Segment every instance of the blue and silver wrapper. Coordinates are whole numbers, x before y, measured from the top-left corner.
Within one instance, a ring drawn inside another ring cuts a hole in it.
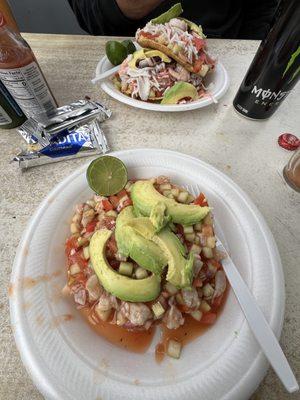
[[[39,143],[44,146],[49,145],[51,141],[61,135],[61,131],[64,129],[68,129],[79,124],[83,124],[97,118],[100,123],[111,117],[111,111],[103,105],[101,103],[89,100],[79,100],[55,109],[50,115],[44,112],[37,114],[24,123],[22,127],[27,130],[25,125],[29,124],[31,129],[33,127],[35,133],[34,134]]]
[[[94,116],[94,119],[82,124],[78,124],[71,128],[62,129],[56,137],[51,139],[50,143],[44,146],[38,141],[34,128],[27,121],[26,128],[23,124],[18,130],[21,135],[27,144],[26,149],[17,155],[13,160],[19,162],[19,167],[24,169],[40,165],[71,159],[105,153],[109,150],[106,138],[101,128],[98,118]]]

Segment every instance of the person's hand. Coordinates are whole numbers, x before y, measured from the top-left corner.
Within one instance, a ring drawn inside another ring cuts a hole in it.
[[[162,0],[116,0],[117,3],[119,7],[125,16],[129,18],[134,20],[138,20],[149,14],[149,13],[161,3],[164,1]]]

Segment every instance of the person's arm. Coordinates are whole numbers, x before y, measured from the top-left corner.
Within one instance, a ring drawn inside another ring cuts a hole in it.
[[[144,1],[138,0],[116,0],[117,3],[120,9],[126,17],[131,18],[129,19],[137,20],[142,18],[149,14],[155,8],[161,3],[164,1],[162,0],[142,0]]]
[[[150,16],[153,10],[159,14],[160,12],[160,5],[163,1],[163,7],[169,4],[170,0],[165,1],[161,0],[67,0],[76,16],[81,28],[93,35],[99,35],[134,36],[135,32],[142,18],[144,24],[143,17]]]
[[[256,39],[260,40],[264,38],[268,32],[277,7],[279,2],[278,0],[244,0],[243,5],[243,22],[239,34],[239,39]]]

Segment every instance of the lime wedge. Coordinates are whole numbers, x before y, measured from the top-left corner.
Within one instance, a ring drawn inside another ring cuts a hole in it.
[[[93,190],[98,194],[104,196],[108,196],[116,194],[124,188],[127,182],[127,171],[126,167],[123,162],[119,159],[115,157],[111,156],[101,156],[91,162],[87,170],[86,176],[89,186]]]

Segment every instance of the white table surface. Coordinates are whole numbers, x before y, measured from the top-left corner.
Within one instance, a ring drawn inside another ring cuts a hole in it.
[[[84,36],[24,34],[33,49],[57,100],[62,105],[87,95],[103,102],[113,110],[113,116],[103,126],[112,150],[146,147],[155,147],[180,151],[197,157],[211,164],[232,178],[252,199],[264,216],[276,240],[282,260],[286,283],[286,311],[281,343],[292,367],[300,381],[300,303],[299,299],[300,285],[300,194],[293,191],[283,182],[281,171],[291,154],[278,146],[277,139],[281,133],[288,132],[300,135],[300,84],[271,119],[259,122],[248,120],[236,114],[232,106],[232,100],[258,46],[258,41],[224,40],[208,40],[211,53],[216,54],[228,70],[231,82],[230,88],[220,102],[205,109],[175,114],[149,112],[131,108],[116,102],[90,83],[97,62],[104,53],[105,38]],[[1,220],[2,224],[0,244],[1,248],[0,324],[0,399],[11,400],[27,399],[34,400],[42,398],[26,373],[15,346],[9,319],[8,298],[8,284],[15,252],[22,233],[30,217],[40,202],[52,188],[78,166],[86,162],[86,158],[38,167],[22,173],[15,164],[8,163],[21,145],[21,141],[16,131],[0,131],[1,155]],[[250,400],[271,400],[300,399],[299,393],[287,395],[271,369]]]

